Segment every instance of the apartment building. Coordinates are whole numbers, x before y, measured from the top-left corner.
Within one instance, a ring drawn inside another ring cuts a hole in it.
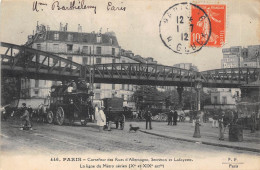
[[[89,33],[82,32],[82,28],[79,24],[78,32],[72,32],[67,30],[68,25],[62,26],[62,23],[59,30],[50,30],[49,26],[47,28],[43,25],[37,25],[35,34],[28,37],[26,45],[39,50],[48,52],[73,61],[83,65],[103,64],[108,63],[138,63],[139,61],[134,59],[129,56],[129,53],[120,51],[122,50],[118,43],[117,38],[114,32],[98,33],[93,32]],[[132,94],[135,92],[136,86],[129,84],[112,84],[94,83],[94,99],[99,100],[105,98],[118,97],[122,97],[126,102],[130,102]],[[45,97],[49,95],[49,90],[52,84],[56,82],[43,80],[23,79],[21,87],[22,97]]]

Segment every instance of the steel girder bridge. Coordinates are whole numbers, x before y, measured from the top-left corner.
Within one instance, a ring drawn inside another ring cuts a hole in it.
[[[50,53],[49,53],[24,46],[1,42],[1,68],[2,76],[21,77],[25,77],[33,79],[50,80],[58,80],[63,81],[63,80],[83,78],[87,80],[93,74],[95,83],[126,84],[148,85],[171,86],[194,86],[194,82],[198,80],[202,82],[203,87],[232,88],[238,88],[243,84],[247,84],[256,81],[260,75],[260,68],[231,68],[211,70],[200,72],[193,71],[174,67],[155,64],[131,63],[117,63],[88,65],[82,65],[72,61]]]

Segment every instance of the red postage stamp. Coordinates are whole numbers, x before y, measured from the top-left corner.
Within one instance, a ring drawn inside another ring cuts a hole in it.
[[[203,17],[202,15],[202,18],[200,14],[202,10],[193,6],[192,5],[191,12],[192,19],[191,23],[194,27],[192,28],[195,28],[191,31],[191,35],[190,44],[193,45],[202,45],[199,43],[204,42],[207,40],[207,42],[204,46],[217,47],[222,47],[225,42],[226,17],[226,5],[203,5],[199,4],[198,6],[205,12]],[[204,19],[207,18],[209,19]]]

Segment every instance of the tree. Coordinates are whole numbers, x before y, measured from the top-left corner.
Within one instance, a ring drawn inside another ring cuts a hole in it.
[[[2,106],[10,103],[14,98],[19,97],[19,89],[17,88],[19,84],[18,80],[15,78],[10,78],[2,77],[1,82],[1,102]]]
[[[138,109],[144,109],[145,107],[153,105],[154,106],[159,105],[159,102],[164,102],[165,98],[165,94],[161,92],[159,92],[155,86],[152,86],[145,85],[141,86],[134,92],[133,97],[134,102],[135,102]]]

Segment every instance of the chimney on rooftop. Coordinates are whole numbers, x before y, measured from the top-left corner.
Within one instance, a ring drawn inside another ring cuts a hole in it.
[[[65,27],[65,31],[67,31],[68,25],[68,23],[66,23]]]
[[[78,32],[82,32],[82,27],[79,23],[78,26]]]
[[[63,31],[63,25],[60,21],[60,31]]]

